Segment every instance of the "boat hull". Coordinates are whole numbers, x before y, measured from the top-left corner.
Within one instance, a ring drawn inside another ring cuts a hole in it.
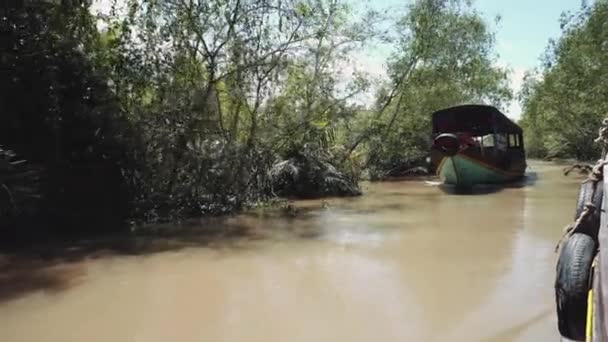
[[[468,187],[478,184],[499,184],[513,181],[522,177],[524,173],[506,171],[463,154],[457,154],[453,156],[444,156],[440,162],[436,170],[443,183],[457,186]]]

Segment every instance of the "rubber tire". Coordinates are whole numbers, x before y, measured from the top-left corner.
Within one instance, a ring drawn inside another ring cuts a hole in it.
[[[435,138],[433,144],[436,148],[447,156],[453,156],[457,154],[460,147],[460,143],[459,138],[455,134],[449,133],[443,133]],[[455,144],[448,148],[442,144],[437,143],[442,140],[448,140]]]
[[[582,232],[587,234],[594,238],[597,242],[597,238],[599,230],[601,217],[603,194],[603,181],[599,181],[597,184],[597,189],[592,200],[593,190],[593,182],[588,182],[582,183],[579,189],[579,193],[577,199],[575,214],[574,219],[576,220],[583,211],[587,202],[591,202],[598,208],[589,219],[583,223],[585,225],[577,232]]]
[[[596,252],[596,243],[592,237],[582,233],[575,233],[566,240],[561,249],[557,265],[555,287],[557,315],[558,319],[558,328],[561,335],[566,338],[576,341],[585,341],[587,306],[587,298],[590,285],[590,276],[592,263]]]

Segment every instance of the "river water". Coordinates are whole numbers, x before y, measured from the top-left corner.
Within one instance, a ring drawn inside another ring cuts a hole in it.
[[[29,291],[14,291],[13,295],[0,297],[0,342],[135,341],[141,342],[190,341],[307,341],[559,341],[554,311],[553,282],[556,256],[553,251],[565,225],[572,219],[579,178],[562,176],[562,166],[533,161],[529,169],[530,179],[520,187],[482,190],[472,195],[454,195],[429,182],[417,181],[389,182],[364,185],[365,195],[358,198],[297,202],[300,211],[292,217],[244,215],[227,220],[223,223],[264,233],[227,244],[170,249],[163,252],[127,256],[111,255],[68,262],[45,267],[28,265],[46,276],[34,279],[40,282]],[[13,278],[12,289],[29,286],[32,277]],[[74,280],[59,284],[51,278],[60,276]]]

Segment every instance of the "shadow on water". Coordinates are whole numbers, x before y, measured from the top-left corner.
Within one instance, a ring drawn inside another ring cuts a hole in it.
[[[519,180],[505,185],[505,188],[522,188],[527,187],[534,186],[538,180],[538,173],[534,171],[530,171],[525,174],[523,178]]]
[[[66,263],[58,259],[51,260],[42,258],[27,258],[11,255],[13,256],[0,256],[0,302],[18,298],[32,292],[39,291],[44,291],[48,293],[57,293],[70,288],[81,282],[85,273],[84,268],[77,263]]]
[[[481,195],[497,193],[505,189],[516,189],[530,187],[535,185],[538,179],[538,176],[536,172],[529,172],[521,179],[508,183],[497,185],[489,184],[477,185],[468,188],[459,187],[442,183],[438,187],[444,192],[451,195]]]
[[[444,193],[452,195],[479,195],[490,194],[499,192],[503,190],[503,186],[491,185],[476,185],[470,188],[453,186],[453,185],[444,184],[440,184],[439,187]]]
[[[302,209],[295,218],[281,212],[267,215],[253,214],[245,214],[234,217],[208,218],[186,222],[179,225],[167,224],[148,227],[142,232],[117,234],[105,237],[67,241],[57,241],[35,244],[25,248],[21,246],[14,248],[4,246],[0,251],[0,302],[12,300],[39,291],[54,294],[71,288],[83,282],[86,276],[86,262],[98,259],[127,256],[144,256],[158,253],[177,251],[188,248],[202,247],[231,252],[255,247],[251,242],[262,240],[292,239],[316,239],[323,233],[311,224],[306,224],[310,209]]]

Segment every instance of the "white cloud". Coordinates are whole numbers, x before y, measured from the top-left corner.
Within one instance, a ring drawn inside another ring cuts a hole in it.
[[[385,78],[387,74],[386,73],[385,58],[378,58],[367,53],[361,52],[355,52],[352,56],[352,63],[351,67],[356,70],[361,70],[369,73],[371,77],[378,78]]]
[[[93,0],[93,1],[90,7],[90,11],[95,14],[101,13],[102,14],[106,15],[110,14],[111,7],[112,1],[110,0]]]
[[[386,66],[386,58],[383,56],[374,56],[367,49],[365,50],[356,51],[350,54],[348,62],[340,63],[342,83],[347,84],[353,80],[353,74],[356,72],[362,72],[368,74],[372,82],[372,86],[364,93],[357,95],[352,101],[353,103],[361,105],[369,105],[373,103],[375,94],[377,81],[381,81],[387,79]]]
[[[515,97],[509,105],[507,115],[511,118],[515,120],[519,120],[521,118],[522,110],[521,106],[519,102],[516,98],[523,85],[525,73],[527,70],[526,68],[522,67],[515,66],[510,68],[509,80],[511,88]]]
[[[498,43],[497,50],[498,48],[499,53],[503,54],[503,52],[513,52],[514,50],[514,44],[510,42],[506,41],[502,41]]]
[[[525,74],[528,69],[522,66],[513,66],[503,61],[499,60],[499,61],[495,63],[495,66],[508,70],[508,78],[509,86],[515,98],[509,103],[505,114],[510,118],[514,120],[519,120],[521,117],[522,109],[517,97],[518,94],[522,88]]]

